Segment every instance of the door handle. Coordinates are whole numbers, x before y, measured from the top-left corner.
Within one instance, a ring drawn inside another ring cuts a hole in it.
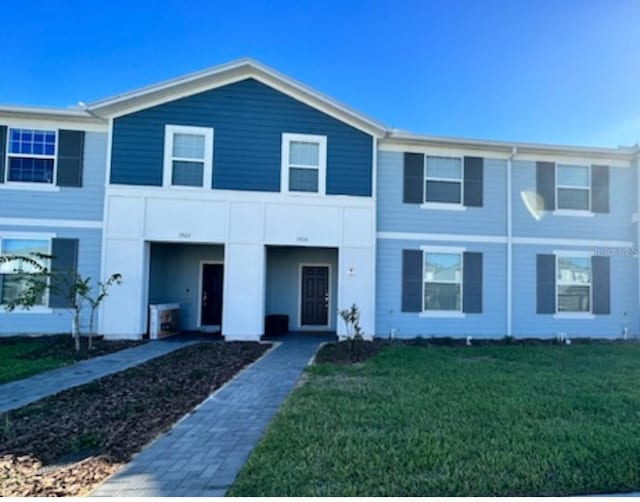
[[[204,293],[203,291],[202,302],[202,306],[205,307],[207,306],[207,300],[208,298],[206,290]]]

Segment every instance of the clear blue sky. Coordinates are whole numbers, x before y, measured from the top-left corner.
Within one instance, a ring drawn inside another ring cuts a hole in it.
[[[168,1],[162,0],[54,1],[31,0],[27,2],[3,2],[0,35],[2,74],[0,81],[0,104],[63,106],[101,98],[245,56],[252,57],[392,127],[425,134],[588,145],[611,146],[640,142],[640,0],[533,0],[349,1]]]

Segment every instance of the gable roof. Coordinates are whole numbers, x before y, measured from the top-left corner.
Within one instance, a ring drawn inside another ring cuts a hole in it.
[[[250,78],[254,79],[352,126],[374,136],[383,137],[388,129],[383,124],[361,114],[323,94],[274,70],[251,59],[244,58],[238,60],[145,87],[93,102],[86,107],[89,112],[105,117],[116,117],[219,87]]]

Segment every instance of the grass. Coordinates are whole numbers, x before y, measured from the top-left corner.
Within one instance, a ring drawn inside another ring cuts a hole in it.
[[[618,344],[551,346],[416,347],[389,347],[362,365],[322,364],[308,369],[306,383],[291,394],[236,480],[229,494],[241,496],[536,496],[619,492],[640,490],[640,435],[637,431],[640,414],[640,344]]]
[[[40,337],[12,337],[0,338],[0,384],[27,377],[76,362],[80,360],[102,355],[137,345],[141,342],[123,341],[107,341],[100,339],[94,340],[94,349],[90,352],[86,350],[86,340],[81,341],[83,349],[79,354],[75,351],[72,337],[68,335],[53,335]]]

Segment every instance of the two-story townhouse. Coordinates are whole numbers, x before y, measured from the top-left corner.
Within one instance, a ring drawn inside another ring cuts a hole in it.
[[[636,149],[610,149],[438,138],[393,132],[379,142],[377,224],[376,333],[400,336],[545,337],[560,336],[617,337],[637,333],[638,325],[637,157]]]
[[[220,330],[227,339],[257,339],[264,333],[266,315],[287,314],[291,331],[345,331],[337,311],[354,303],[361,309],[364,332],[381,336],[531,337],[574,336],[614,337],[639,334],[638,149],[589,148],[417,136],[388,128],[255,61],[241,60],[90,104],[83,110],[0,109],[0,253],[46,251],[54,256],[51,269],[76,268],[82,273],[98,279],[119,271],[125,283],[112,291],[99,314],[99,333],[115,338],[139,338],[148,331],[149,303],[179,303],[183,330]],[[28,313],[0,314],[0,333],[67,331],[69,321],[56,294]],[[3,295],[15,294],[16,281],[6,266],[1,275]]]
[[[79,110],[63,110],[17,107],[0,107],[0,254],[11,255],[39,256],[40,264],[52,272],[78,271],[83,277],[99,278],[101,257],[104,186],[107,146],[107,123]],[[0,334],[69,332],[71,324],[69,312],[70,302],[62,286],[46,292],[29,311],[18,309],[10,314],[0,307]],[[0,305],[8,303],[24,286],[17,275],[17,263],[0,263]]]
[[[100,332],[112,337],[140,337],[147,329],[147,307],[149,303],[180,303],[182,329],[220,329],[227,339],[257,339],[263,334],[266,314],[287,314],[291,331],[340,331],[336,310],[356,303],[363,312],[361,323],[369,334],[374,331],[375,165],[378,138],[383,137],[385,128],[304,86],[257,63],[243,60],[88,105],[91,113],[108,120],[109,150],[102,266],[103,274],[122,273],[126,283],[112,292],[100,319]]]

